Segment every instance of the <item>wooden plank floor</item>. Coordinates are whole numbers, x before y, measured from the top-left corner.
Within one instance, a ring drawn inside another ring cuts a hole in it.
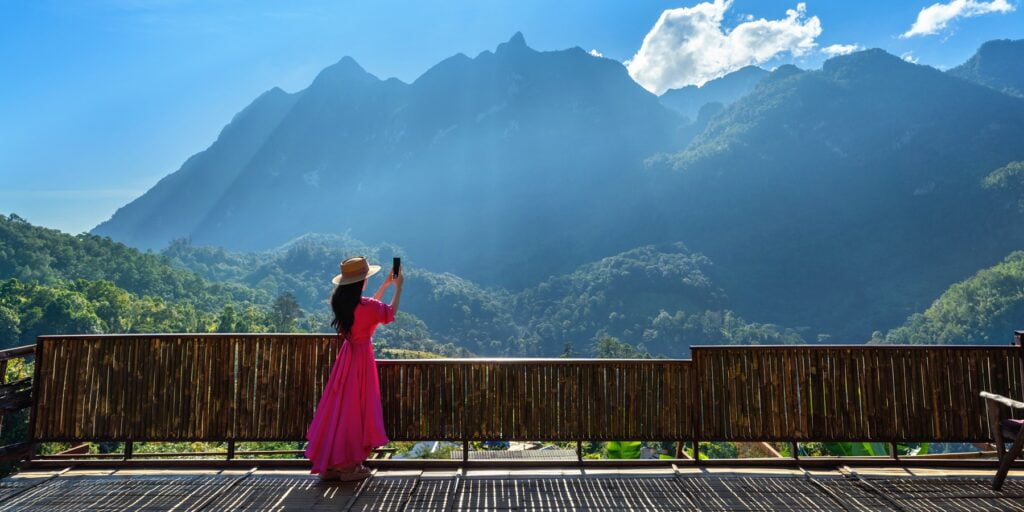
[[[981,511],[1024,510],[1024,472],[1013,473],[1001,492],[990,491],[990,472],[863,468],[820,471],[767,469],[687,468],[683,469],[592,470],[588,469],[493,471],[379,471],[365,483],[325,484],[302,471],[262,470],[189,471],[185,470],[106,470],[23,473],[0,480],[0,511],[173,510],[177,511],[280,510],[370,510],[464,511],[473,510],[691,510],[714,511],[764,510],[810,511],[855,510],[936,510]]]

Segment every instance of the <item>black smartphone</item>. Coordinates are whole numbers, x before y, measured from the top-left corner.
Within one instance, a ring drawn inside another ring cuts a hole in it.
[[[393,257],[393,264],[392,269],[393,273],[393,277],[396,278],[398,277],[400,270],[401,262],[401,258],[399,257]]]

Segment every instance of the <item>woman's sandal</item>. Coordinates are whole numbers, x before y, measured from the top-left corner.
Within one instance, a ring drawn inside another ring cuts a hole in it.
[[[350,481],[356,481],[364,479],[370,476],[371,472],[366,466],[359,464],[348,470],[342,471],[339,472],[338,480],[347,482]]]
[[[329,468],[318,475],[321,481],[327,482],[334,481],[338,481],[340,476],[340,472],[335,468]]]
[[[321,481],[327,482],[334,481],[357,481],[366,478],[371,474],[371,470],[364,465],[359,464],[347,469],[340,469],[335,467],[329,468],[318,475]]]

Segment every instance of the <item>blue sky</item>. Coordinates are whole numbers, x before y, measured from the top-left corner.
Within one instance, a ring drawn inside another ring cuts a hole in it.
[[[32,222],[74,233],[88,230],[178,167],[190,155],[207,147],[230,118],[263,91],[277,85],[291,92],[304,88],[320,69],[349,54],[375,75],[411,81],[439,60],[459,52],[471,55],[493,48],[520,30],[532,48],[548,50],[579,46],[619,61],[634,59],[635,77],[650,89],[711,77],[720,69],[658,51],[654,42],[687,36],[679,33],[643,44],[665,10],[694,7],[700,2],[551,0],[401,2],[213,0],[114,0],[96,1],[0,0],[0,212],[19,214]],[[790,62],[806,68],[818,67],[827,56],[821,49],[835,45],[877,47],[944,69],[968,59],[982,42],[999,38],[1024,39],[1024,11],[1017,0],[957,0],[977,15],[956,18],[937,30],[934,19],[923,20],[935,33],[905,36],[931,1],[809,1],[788,26],[802,31],[799,37],[780,33],[779,45],[791,44],[798,37],[814,47],[803,52],[782,51],[761,63],[768,67]],[[787,19],[787,10],[798,10],[796,1],[718,0],[718,6],[723,34],[762,18],[771,22]],[[677,65],[672,74],[659,74],[660,83],[646,77],[652,67]],[[718,50],[741,55],[724,41]],[[687,57],[692,60],[709,53],[700,49]],[[671,11],[686,18],[697,11]]]

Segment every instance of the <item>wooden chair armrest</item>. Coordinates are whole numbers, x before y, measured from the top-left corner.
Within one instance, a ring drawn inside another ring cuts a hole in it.
[[[1024,402],[1013,400],[1009,398],[999,395],[983,391],[980,392],[980,396],[986,399],[991,400],[1006,406],[1013,408],[1020,409],[1024,409]]]

